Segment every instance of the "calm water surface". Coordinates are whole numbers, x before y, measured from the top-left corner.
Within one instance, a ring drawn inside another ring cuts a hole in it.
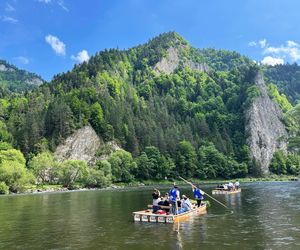
[[[221,206],[211,201],[211,206],[206,215],[195,217],[178,225],[167,224],[133,223],[132,212],[143,209],[151,200],[151,189],[144,188],[116,191],[92,191],[9,196],[0,196],[0,249],[281,249],[300,249],[300,182],[274,182],[272,183],[254,183],[244,184],[242,193],[233,195],[219,195],[215,197],[229,206],[234,212],[227,211]],[[191,195],[191,190],[187,187],[182,187],[181,194]],[[206,192],[211,193],[212,186],[202,186]],[[176,230],[179,225],[179,234]],[[167,191],[163,187],[161,191]]]

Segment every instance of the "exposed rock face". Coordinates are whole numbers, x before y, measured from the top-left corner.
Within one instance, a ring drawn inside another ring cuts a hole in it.
[[[270,99],[267,92],[267,88],[264,82],[262,74],[258,73],[256,77],[255,82],[256,86],[260,89],[261,95],[253,102],[249,108],[246,113],[246,132],[249,136],[247,140],[251,153],[253,157],[260,166],[263,174],[267,174],[269,171],[268,167],[269,167],[272,158],[275,151],[280,150],[280,149],[286,151],[287,149],[287,133],[284,125],[282,122],[282,112],[279,106],[275,102]]]
[[[4,64],[0,64],[0,71],[6,72],[7,71],[12,71],[10,72],[15,71],[14,69],[6,67]]]
[[[30,79],[28,79],[24,82],[30,85],[32,85],[39,86],[43,84],[43,81],[41,79],[37,78],[33,78],[29,80]]]
[[[167,56],[161,59],[154,67],[154,69],[158,74],[163,73],[169,74],[174,72],[177,68],[181,62],[178,49],[173,47],[170,47],[167,51]],[[183,65],[199,71],[209,71],[209,66],[203,63],[197,63],[190,60],[183,62]]]
[[[91,126],[86,126],[76,131],[74,134],[73,134],[67,138],[64,144],[58,146],[55,152],[56,158],[60,161],[62,161],[70,159],[83,160],[90,164],[94,164],[96,160],[95,156],[97,151],[101,144],[101,140]]]
[[[195,70],[203,71],[208,72],[209,70],[209,66],[207,64],[203,63],[196,63],[190,60],[188,62],[184,63],[184,65],[189,67]]]
[[[169,74],[173,72],[178,67],[179,63],[180,60],[178,55],[178,51],[176,48],[170,47],[167,51],[167,56],[163,58],[156,64],[154,68],[157,72],[158,73],[163,72]]]

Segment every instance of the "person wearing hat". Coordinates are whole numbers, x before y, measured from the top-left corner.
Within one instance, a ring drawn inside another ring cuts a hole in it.
[[[172,207],[171,211],[173,215],[176,215],[177,213],[177,203],[176,205],[177,199],[180,199],[180,193],[178,189],[178,186],[174,183],[173,187],[169,192],[169,199],[172,206]]]
[[[182,195],[181,206],[180,211],[179,209],[179,213],[183,213],[188,211],[192,209],[192,205],[189,199],[186,195]]]

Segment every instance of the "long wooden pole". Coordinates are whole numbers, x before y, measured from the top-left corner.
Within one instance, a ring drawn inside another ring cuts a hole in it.
[[[229,209],[229,207],[228,207],[224,204],[219,201],[211,196],[205,192],[203,191],[205,195],[206,195],[211,198],[211,199],[215,201],[226,208]],[[186,180],[180,176],[178,177],[181,179],[192,186],[193,187],[197,188],[194,184]]]

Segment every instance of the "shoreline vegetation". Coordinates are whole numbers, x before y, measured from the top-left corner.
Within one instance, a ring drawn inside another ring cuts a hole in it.
[[[170,179],[168,180],[147,180],[142,182],[120,183],[115,183],[103,188],[88,188],[81,186],[74,186],[71,188],[64,187],[63,185],[49,184],[51,185],[30,185],[26,186],[23,192],[15,193],[10,192],[8,195],[29,194],[35,194],[57,192],[69,192],[76,191],[99,190],[115,190],[129,188],[145,187],[158,186],[170,186],[174,184],[174,180],[177,184],[187,186],[186,182],[179,180]],[[299,180],[297,176],[267,176],[269,177],[251,178],[252,177],[244,178],[238,178],[240,183],[263,182],[289,181]],[[191,179],[191,182],[198,186],[212,184],[216,184],[225,183],[231,181],[235,181],[236,179],[227,180],[223,179],[215,179],[207,180]]]

